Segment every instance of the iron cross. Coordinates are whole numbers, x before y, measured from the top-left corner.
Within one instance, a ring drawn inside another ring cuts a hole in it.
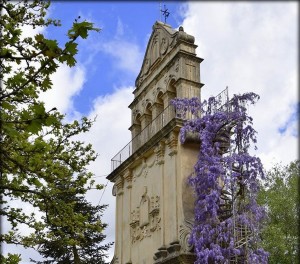
[[[165,21],[166,24],[166,20],[170,13],[169,11],[168,13],[168,8],[167,10],[166,5],[164,5],[164,10],[159,10],[163,13],[161,14],[166,18],[164,19]]]

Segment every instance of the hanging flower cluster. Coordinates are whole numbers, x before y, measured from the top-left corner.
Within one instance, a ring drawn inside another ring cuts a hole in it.
[[[183,144],[191,133],[196,134],[200,141],[200,152],[193,174],[188,180],[194,189],[196,197],[195,208],[195,221],[189,243],[193,244],[197,259],[196,263],[268,263],[268,253],[258,248],[260,223],[264,217],[264,210],[256,204],[256,198],[258,187],[258,179],[264,177],[263,167],[259,158],[250,155],[248,151],[251,143],[256,143],[256,132],[252,126],[252,119],[247,113],[246,105],[255,103],[259,96],[253,93],[248,93],[241,95],[234,95],[232,99],[220,107],[220,98],[212,97],[201,103],[198,98],[186,99],[178,99],[172,100],[178,115],[188,118],[181,130],[180,139]]]

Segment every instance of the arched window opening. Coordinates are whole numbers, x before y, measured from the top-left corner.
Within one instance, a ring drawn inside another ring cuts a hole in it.
[[[168,105],[169,105],[171,100],[175,98],[177,96],[175,84],[175,79],[172,79],[169,84],[167,91],[168,91]]]
[[[139,134],[141,131],[141,115],[139,112],[136,116],[135,120],[134,124],[135,123],[137,130],[136,128],[137,133],[135,134]]]
[[[141,128],[142,130],[150,124],[152,120],[152,106],[150,102],[148,102],[148,104],[146,106],[145,111],[142,117],[141,118]]]
[[[133,115],[132,122],[132,126],[128,129],[131,131],[132,137],[133,138],[134,138],[139,134],[141,133],[141,114],[138,112]]]
[[[132,152],[134,152],[140,147],[140,143],[141,125],[141,114],[139,113],[137,113],[133,121],[133,124],[131,128],[132,134]]]
[[[169,107],[164,115],[164,122],[167,123],[174,118],[175,118],[176,115],[174,106],[171,105],[171,100],[175,98],[177,95],[175,84],[175,79],[172,79],[169,83],[166,94],[164,97],[164,104]]]
[[[159,114],[163,112],[163,111],[166,106],[165,107],[163,97],[163,93],[164,92],[160,91],[157,96],[156,99],[155,103],[153,104],[152,117],[153,121],[158,115],[159,117]]]

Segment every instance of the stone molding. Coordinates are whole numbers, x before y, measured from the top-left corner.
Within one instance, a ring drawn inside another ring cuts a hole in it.
[[[161,165],[164,164],[164,159],[165,145],[164,141],[160,141],[155,147],[154,150],[155,155],[156,153],[156,163],[157,165]]]
[[[123,195],[124,191],[123,189],[124,185],[124,180],[122,176],[120,176],[116,181],[115,185],[116,191],[116,195],[119,195],[117,196]]]
[[[166,139],[166,144],[168,147],[170,151],[168,155],[171,156],[175,155],[176,154],[177,154],[178,137],[178,133],[177,133],[173,131],[172,131],[169,136],[167,140]]]
[[[171,242],[168,246],[164,246],[160,247],[156,253],[155,253],[153,258],[154,260],[154,264],[191,264],[195,263],[196,259],[196,257],[194,253],[188,252],[183,252],[179,241],[173,241],[175,242]]]
[[[123,179],[124,177],[124,182],[128,183],[127,184],[126,188],[128,189],[132,188],[132,180],[133,178],[132,171],[131,169],[127,169],[124,174]]]

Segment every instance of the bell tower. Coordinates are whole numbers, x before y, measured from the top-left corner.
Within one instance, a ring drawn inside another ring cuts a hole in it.
[[[200,97],[200,90],[203,85],[200,81],[200,64],[203,60],[196,56],[196,46],[194,42],[194,37],[185,33],[183,27],[176,31],[166,24],[161,22],[155,22],[147,47],[141,69],[135,83],[134,98],[130,105],[132,123],[129,129],[132,134],[132,140],[118,153],[112,159],[112,171],[107,178],[114,183],[113,194],[116,198],[116,224],[115,255],[112,263],[127,264],[194,263],[195,259],[192,247],[187,243],[193,222],[193,214],[194,202],[193,193],[187,184],[187,177],[191,174],[199,152],[199,142],[190,141],[179,145],[179,132],[185,118],[169,103],[174,97],[185,98]]]

